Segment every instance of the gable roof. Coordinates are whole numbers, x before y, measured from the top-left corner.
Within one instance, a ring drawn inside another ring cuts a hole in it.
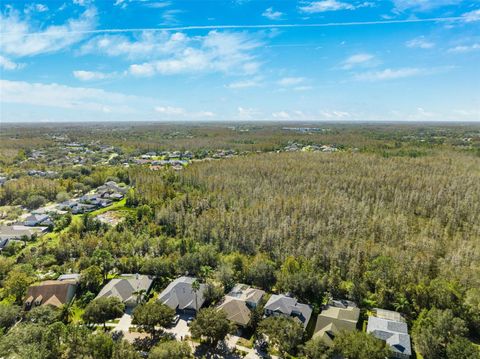
[[[282,313],[289,316],[293,316],[299,319],[306,328],[312,313],[312,309],[309,305],[297,302],[297,299],[281,294],[279,295],[273,294],[265,305],[265,310],[268,311]]]
[[[143,275],[129,275],[127,274],[111,280],[104,286],[96,298],[107,297],[116,297],[126,304],[136,304],[137,300],[137,294],[135,294],[143,289],[147,293],[152,284],[153,280],[149,276]]]
[[[226,314],[228,319],[240,325],[245,326],[249,323],[251,315],[250,309],[247,306],[245,301],[237,299],[231,297],[227,297],[227,298],[218,308],[218,310],[223,310]]]
[[[160,294],[158,298],[163,303],[173,309],[193,309],[195,310],[200,308],[203,304],[205,300],[204,296],[204,292],[206,288],[206,284],[200,284],[200,289],[195,293],[192,288],[192,284],[196,281],[196,278],[183,276],[176,279],[169,284]]]
[[[359,308],[350,303],[345,307],[342,302],[342,307],[336,307],[337,302],[333,302],[332,305],[325,306],[317,319],[316,325],[313,338],[321,337],[327,345],[333,344],[333,338],[341,331],[352,331],[356,329],[356,324],[357,324],[360,312]]]
[[[411,354],[411,348],[410,337],[408,333],[407,323],[370,316],[368,320],[367,332],[384,341],[389,345],[392,351],[410,356]]]
[[[49,280],[40,283],[40,284],[30,286],[27,291],[25,303],[27,306],[36,305],[51,305],[55,307],[60,307],[72,300],[76,289],[76,282],[72,281],[65,281]]]

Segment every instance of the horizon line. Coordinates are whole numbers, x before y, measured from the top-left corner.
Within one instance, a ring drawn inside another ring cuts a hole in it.
[[[15,32],[8,32],[0,33],[0,36],[20,36],[24,37],[33,36],[50,36],[62,34],[89,34],[112,33],[144,32],[179,31],[227,29],[258,29],[281,28],[311,28],[330,27],[353,26],[385,25],[394,24],[416,23],[437,22],[448,22],[462,20],[465,18],[461,16],[454,17],[431,18],[417,19],[390,20],[368,21],[340,22],[304,24],[299,23],[289,24],[264,24],[242,25],[197,25],[170,27],[146,28],[106,29],[67,31],[45,32],[36,32],[19,34]]]

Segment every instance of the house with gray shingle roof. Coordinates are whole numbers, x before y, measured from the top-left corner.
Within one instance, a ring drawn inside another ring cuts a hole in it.
[[[158,298],[161,302],[173,309],[180,311],[196,311],[201,308],[205,300],[204,293],[206,289],[206,285],[201,283],[199,285],[200,287],[198,291],[193,291],[192,284],[198,279],[191,277],[182,276],[171,282],[160,294]]]
[[[147,295],[149,291],[153,281],[149,276],[136,274],[124,274],[119,277],[111,280],[105,285],[95,299],[102,298],[115,297],[119,299],[128,307],[135,307],[141,300],[141,299]]]
[[[303,325],[306,328],[312,314],[312,309],[309,305],[297,302],[297,299],[281,294],[279,295],[273,294],[265,305],[265,316],[280,315],[290,316],[299,320]]]
[[[407,324],[403,321],[395,320],[374,316],[369,316],[367,328],[367,332],[380,339],[386,342],[392,351],[392,357],[402,359],[410,358],[411,354],[411,343]],[[398,314],[397,312],[390,312]],[[380,315],[382,315],[381,311]]]

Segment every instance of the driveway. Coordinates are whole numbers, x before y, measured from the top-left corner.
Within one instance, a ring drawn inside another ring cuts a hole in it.
[[[180,341],[185,339],[185,337],[190,336],[190,332],[189,328],[187,324],[187,319],[192,316],[184,314],[181,314],[178,322],[175,327],[168,329],[164,330],[168,333],[170,333],[174,335],[176,339]]]
[[[114,331],[119,331],[124,333],[125,334],[129,332],[129,328],[131,327],[132,319],[132,309],[130,308],[126,308],[124,315],[122,316],[116,326],[115,325]]]

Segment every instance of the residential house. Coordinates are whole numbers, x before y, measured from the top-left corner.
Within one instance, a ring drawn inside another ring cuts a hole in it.
[[[247,326],[250,321],[252,309],[256,308],[265,293],[263,290],[252,288],[244,284],[237,284],[225,297],[224,301],[217,309],[222,310],[226,313],[228,319],[233,322],[242,327]]]
[[[323,342],[329,346],[333,346],[333,340],[338,333],[342,331],[352,331],[356,330],[356,326],[360,315],[360,311],[356,304],[352,302],[344,300],[331,300],[328,305],[324,306],[320,314],[317,318],[316,326],[314,331],[313,338],[320,338]]]
[[[409,359],[412,353],[410,337],[408,333],[408,327],[403,318],[398,312],[389,311],[381,309],[377,309],[376,312],[377,316],[369,316],[367,328],[367,332],[380,339],[386,342],[390,348],[392,353],[392,357],[402,359]]]
[[[158,298],[163,303],[173,309],[183,312],[195,312],[202,307],[205,300],[204,295],[206,285],[202,283],[199,284],[199,289],[195,291],[193,288],[193,283],[197,281],[197,278],[182,276],[171,282],[160,294]]]
[[[53,224],[48,215],[46,214],[30,214],[29,216],[25,218],[24,225],[27,226],[43,226],[41,225],[48,226],[52,224]]]
[[[14,225],[10,226],[0,226],[0,240],[8,239],[10,240],[15,239],[30,238],[36,235],[39,235],[47,231],[49,229],[46,227],[32,227],[21,225]]]
[[[153,280],[148,275],[130,274],[122,274],[119,278],[115,278],[109,281],[101,290],[95,299],[102,298],[115,297],[119,299],[128,307],[135,307],[142,299],[146,297],[151,287]]]
[[[26,310],[28,310],[38,306],[48,305],[57,308],[59,308],[66,304],[70,303],[73,299],[75,295],[77,284],[75,281],[69,281],[47,280],[39,284],[30,286],[27,291],[26,298],[24,302]]]
[[[265,315],[268,316],[277,315],[281,315],[290,316],[300,321],[305,329],[307,326],[309,321],[312,314],[312,309],[309,305],[297,302],[297,299],[281,294],[279,295],[273,294],[267,302],[265,306]]]

